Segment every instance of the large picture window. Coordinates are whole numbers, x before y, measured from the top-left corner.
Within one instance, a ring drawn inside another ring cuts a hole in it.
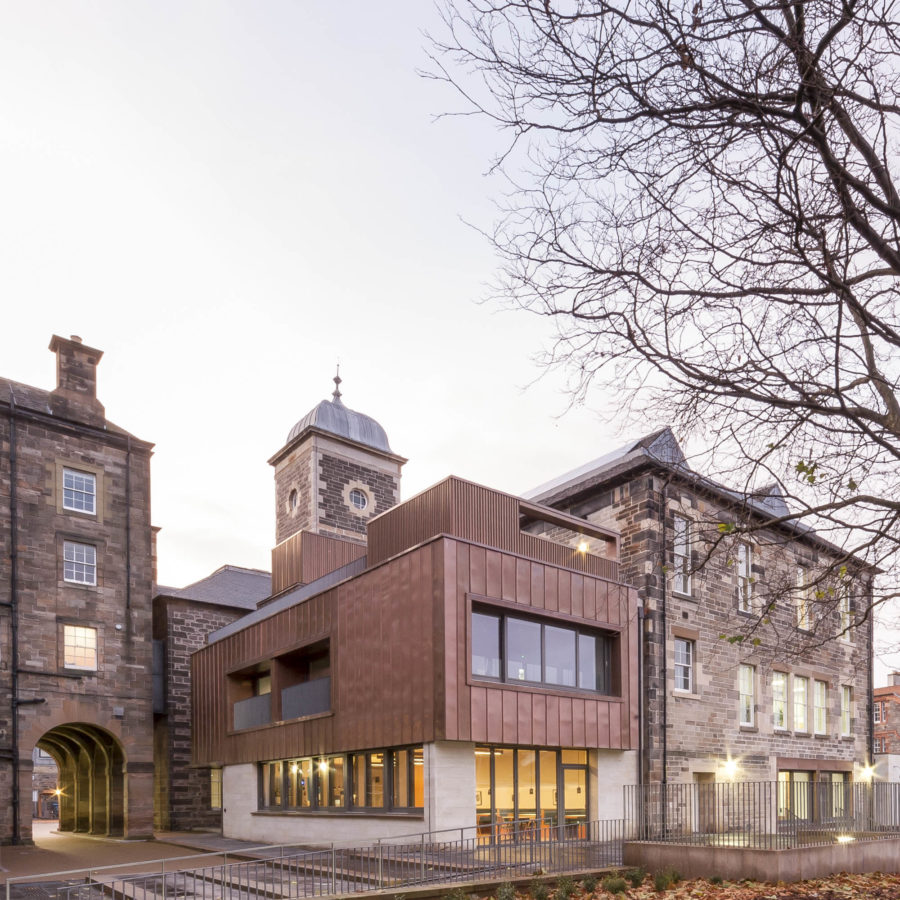
[[[569,625],[562,622],[552,622],[510,615],[483,606],[473,610],[471,622],[472,672],[473,677],[513,683],[538,684],[600,692],[607,695],[613,693],[612,672],[612,656],[614,637],[604,632]]]
[[[260,809],[349,811],[408,812],[421,811],[424,807],[424,754],[422,746],[395,749],[267,762],[260,766]]]

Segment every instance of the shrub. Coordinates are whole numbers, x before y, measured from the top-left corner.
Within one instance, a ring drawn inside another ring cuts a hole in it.
[[[496,900],[515,900],[516,896],[516,890],[514,885],[509,882],[505,882],[498,886],[496,893]]]
[[[709,880],[710,884],[719,885],[723,884],[723,877],[716,875],[710,878]]]
[[[556,889],[556,896],[557,900],[569,900],[576,891],[576,886],[574,880],[568,876],[564,876],[558,879]]]
[[[661,893],[667,890],[671,886],[672,881],[668,872],[663,871],[657,873],[654,877],[654,887],[657,892]]]
[[[530,886],[530,893],[533,900],[547,900],[549,893],[548,885],[543,881],[536,878],[531,881]]]
[[[590,874],[583,879],[581,883],[582,889],[588,894],[593,894],[596,888],[598,881],[597,876]]]
[[[455,887],[443,896],[443,900],[471,900],[470,895],[465,892],[461,887]]]
[[[615,895],[625,893],[627,886],[626,880],[619,876],[609,876],[603,880],[602,885],[603,889],[608,892]]]
[[[629,870],[625,875],[626,878],[634,888],[636,888],[642,885],[645,879],[647,874],[646,870],[640,867]]]
[[[670,880],[671,884],[676,885],[683,880],[681,873],[673,867],[670,867],[664,870],[668,876]]]

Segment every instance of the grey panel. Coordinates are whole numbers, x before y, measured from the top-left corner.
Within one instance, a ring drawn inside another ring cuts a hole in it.
[[[331,677],[324,677],[292,686],[282,690],[282,718],[286,720],[330,711]]]
[[[256,727],[272,722],[271,711],[271,694],[263,694],[234,703],[234,729],[238,730]]]

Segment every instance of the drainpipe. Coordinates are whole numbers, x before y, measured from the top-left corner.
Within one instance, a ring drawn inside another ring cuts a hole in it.
[[[131,474],[130,470],[131,460],[131,436],[128,434],[126,445],[125,497],[126,501],[125,542],[126,572],[126,626],[130,636],[131,628],[131,538]]]
[[[16,411],[14,394],[10,388],[9,430],[10,514],[10,627],[11,649],[10,667],[11,671],[11,732],[12,754],[12,829],[11,840],[13,844],[21,843],[20,819],[18,697],[18,571],[17,532],[17,464],[16,441]]]
[[[638,629],[638,706],[639,730],[638,753],[638,774],[639,784],[645,784],[644,763],[644,717],[643,713],[644,699],[644,658],[643,649],[645,618],[645,607],[641,604],[637,606]]]
[[[667,701],[668,679],[667,636],[667,548],[668,544],[667,525],[667,490],[671,475],[667,473],[661,489],[661,506],[660,511],[662,556],[661,607],[662,654],[662,693],[661,716],[662,720],[661,737],[662,765],[662,783],[667,785]]]

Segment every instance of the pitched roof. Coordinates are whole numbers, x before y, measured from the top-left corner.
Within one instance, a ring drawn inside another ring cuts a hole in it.
[[[271,595],[271,576],[268,572],[229,565],[225,565],[208,576],[182,589],[157,586],[156,595],[223,606],[254,610],[259,602]]]
[[[46,390],[0,377],[0,404],[9,405],[13,402],[17,408],[24,409],[44,415],[55,416],[51,403],[51,392]],[[119,435],[128,435],[133,438],[127,431],[111,422],[107,419],[101,429]]]

